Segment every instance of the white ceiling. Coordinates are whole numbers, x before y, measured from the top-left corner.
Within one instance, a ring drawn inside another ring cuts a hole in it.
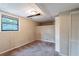
[[[79,3],[43,3],[45,4],[40,3],[35,5],[39,5],[38,6],[44,13],[49,14],[52,16],[56,16],[57,15],[61,12],[68,11],[66,10],[71,10],[77,8],[79,8]]]
[[[58,15],[59,13],[64,11],[69,10],[76,8],[79,8],[79,3],[35,3],[37,4],[33,3],[0,3],[0,10],[6,11],[7,12],[12,13],[19,16],[26,17],[31,14],[29,12],[30,10],[34,10],[41,13],[41,16],[37,16],[33,17],[32,18],[33,21],[40,22],[51,21],[52,20],[53,21],[54,20],[54,16]]]
[[[36,7],[38,6],[33,3],[0,3],[0,10],[1,10],[12,13],[16,15],[22,16],[25,17],[29,15],[30,14],[29,11],[31,10],[35,10],[41,12],[39,13],[44,13],[38,8],[40,7]]]

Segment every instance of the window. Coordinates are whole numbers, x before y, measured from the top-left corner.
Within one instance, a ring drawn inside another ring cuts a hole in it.
[[[18,31],[19,30],[18,19],[19,18],[9,17],[11,16],[2,15],[1,22],[1,30],[4,31]]]

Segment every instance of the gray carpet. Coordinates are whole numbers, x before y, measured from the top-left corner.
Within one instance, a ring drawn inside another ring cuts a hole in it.
[[[58,53],[55,52],[55,44],[53,43],[46,42],[40,41],[36,41],[38,42],[34,42],[32,43],[19,48],[9,52],[7,55],[12,56],[58,56]]]

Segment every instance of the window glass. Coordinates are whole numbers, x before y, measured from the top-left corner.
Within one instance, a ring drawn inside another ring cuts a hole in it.
[[[11,16],[2,15],[1,24],[1,30],[4,31],[18,31],[18,25],[19,27],[18,23],[18,19],[17,18],[9,17]]]

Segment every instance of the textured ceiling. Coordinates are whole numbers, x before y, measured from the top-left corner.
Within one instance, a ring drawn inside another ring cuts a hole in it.
[[[36,10],[36,11],[41,13],[41,15],[39,16],[32,17],[32,20],[38,22],[52,21],[54,20],[54,16],[58,15],[59,13],[65,11],[70,10],[75,8],[79,8],[79,3],[35,3],[37,4],[33,3],[0,3],[0,10],[6,11],[7,12],[12,13],[19,16],[26,17],[32,13],[30,13],[28,12],[32,10]]]

